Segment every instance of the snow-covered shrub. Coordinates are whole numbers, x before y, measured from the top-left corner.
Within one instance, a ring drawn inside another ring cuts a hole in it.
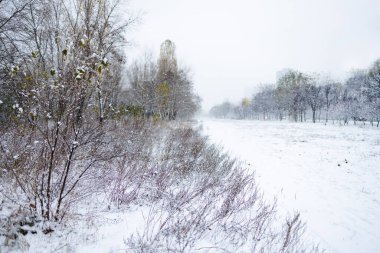
[[[0,141],[1,154],[0,163],[1,177],[7,182],[2,193],[19,205],[33,210],[33,215],[38,215],[41,219],[61,221],[70,209],[71,205],[85,197],[103,190],[107,182],[108,170],[113,159],[123,155],[123,147],[116,138],[114,124],[107,122],[101,126],[89,124],[83,125],[79,131],[66,127],[64,123],[54,124],[47,126],[45,136],[43,131],[32,129],[12,129],[4,133]],[[59,134],[54,133],[59,129]]]
[[[87,197],[100,193],[110,197],[105,200],[104,206],[149,206],[150,210],[146,217],[144,230],[134,234],[125,241],[129,252],[206,252],[210,251],[271,252],[307,252],[307,248],[302,245],[302,234],[304,226],[297,214],[282,222],[277,218],[275,204],[265,202],[255,183],[254,175],[244,170],[241,164],[224,153],[217,146],[209,144],[207,139],[194,129],[169,123],[132,119],[122,121],[105,121],[100,128],[94,129],[90,126],[77,137],[77,143],[69,143],[69,147],[75,147],[75,151],[69,159],[67,146],[57,146],[56,157],[53,161],[54,173],[52,177],[51,210],[56,211],[61,198],[61,207],[58,218],[62,222],[73,217],[69,215],[77,203]],[[12,130],[3,134],[0,141],[2,153],[0,164],[2,173],[0,179],[7,183],[1,188],[1,194],[23,210],[23,215],[15,215],[18,224],[24,220],[46,220],[44,209],[47,203],[44,192],[46,169],[49,159],[48,145],[36,131],[24,131]],[[63,175],[67,175],[64,194],[61,195]],[[13,235],[22,236],[15,226]],[[65,169],[69,161],[71,163],[69,173]],[[52,228],[44,226],[36,231]],[[3,238],[10,237],[4,233]]]
[[[161,126],[160,130],[153,126],[149,126],[153,134],[143,126],[136,135],[143,133],[147,138],[135,138],[138,144],[132,144],[148,147],[136,157],[131,153],[120,160],[112,191],[112,199],[116,205],[145,205],[150,206],[146,218],[144,230],[129,237],[126,243],[129,252],[192,252],[196,250],[200,252],[218,251],[235,252],[312,252],[318,248],[308,248],[302,244],[302,236],[304,225],[297,214],[282,222],[277,218],[275,203],[265,203],[255,183],[254,176],[243,169],[240,164],[221,151],[218,147],[208,144],[207,138],[201,135],[196,130],[186,127]],[[139,150],[136,146],[133,150]]]

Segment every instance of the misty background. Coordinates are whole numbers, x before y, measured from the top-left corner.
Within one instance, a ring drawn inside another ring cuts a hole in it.
[[[169,39],[175,42],[180,63],[190,67],[192,71],[195,89],[202,98],[203,110],[207,111],[214,105],[227,100],[238,102],[243,97],[250,97],[252,93],[257,91],[261,84],[276,82],[278,72],[289,68],[305,72],[318,72],[336,79],[344,79],[352,70],[370,67],[380,54],[380,1],[374,0],[285,0],[281,1],[275,0],[240,0],[236,1],[216,0],[203,1],[199,0],[186,1],[166,0],[157,1],[151,0],[133,0],[125,4],[125,8],[141,14],[141,20],[130,36],[131,47],[127,48],[129,57],[128,62],[148,51],[157,52],[162,41]]]

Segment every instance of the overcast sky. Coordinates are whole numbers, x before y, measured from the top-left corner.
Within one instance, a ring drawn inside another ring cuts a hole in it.
[[[197,93],[202,97],[205,110],[218,103],[228,100],[236,102],[245,97],[250,97],[253,91],[262,83],[272,83],[276,81],[276,73],[286,68],[291,68],[306,72],[320,72],[336,78],[342,78],[353,69],[367,67],[380,56],[380,0],[228,0],[130,0],[128,8],[135,12],[143,12],[142,21],[130,35],[134,45],[127,50],[131,57],[150,49],[158,54],[160,45],[164,40],[169,39],[176,43],[178,60],[192,69],[194,83]]]

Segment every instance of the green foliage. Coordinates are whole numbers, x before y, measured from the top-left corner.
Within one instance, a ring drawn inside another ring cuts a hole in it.
[[[248,98],[243,98],[242,101],[242,106],[245,107],[249,107],[251,103],[251,100]]]
[[[123,117],[130,116],[136,118],[141,117],[144,115],[144,111],[143,107],[136,105],[120,105],[120,106],[117,113],[116,113],[114,117],[117,119],[122,119]]]
[[[156,90],[158,95],[162,97],[164,97],[168,96],[170,92],[170,88],[168,84],[166,83],[161,83],[157,85],[157,89]]]

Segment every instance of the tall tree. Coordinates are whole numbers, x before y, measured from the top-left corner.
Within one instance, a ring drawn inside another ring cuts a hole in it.
[[[277,85],[276,93],[277,93],[278,100],[282,107],[288,111],[289,117],[296,121],[303,121],[306,110],[306,102],[307,104],[306,93],[307,85],[309,85],[310,79],[307,75],[297,71],[290,70],[286,73],[278,80]]]
[[[316,116],[317,110],[321,108],[322,106],[322,99],[321,95],[322,87],[318,85],[314,82],[308,87],[307,96],[307,100],[309,104],[312,111],[312,120],[314,124],[316,121]]]
[[[200,98],[194,93],[193,84],[190,76],[190,72],[188,68],[178,66],[175,50],[175,44],[169,40],[167,40],[161,44],[160,55],[156,64],[152,57],[145,58],[139,63],[135,63],[129,68],[128,73],[129,88],[127,98],[132,104],[140,106],[149,115],[155,115],[163,119],[170,120],[174,120],[178,118],[190,118],[199,109],[200,103]]]
[[[371,67],[368,72],[368,76],[365,85],[365,94],[368,99],[368,101],[371,106],[371,112],[372,116],[377,122],[377,126],[379,126],[380,122],[380,59],[376,60]]]

